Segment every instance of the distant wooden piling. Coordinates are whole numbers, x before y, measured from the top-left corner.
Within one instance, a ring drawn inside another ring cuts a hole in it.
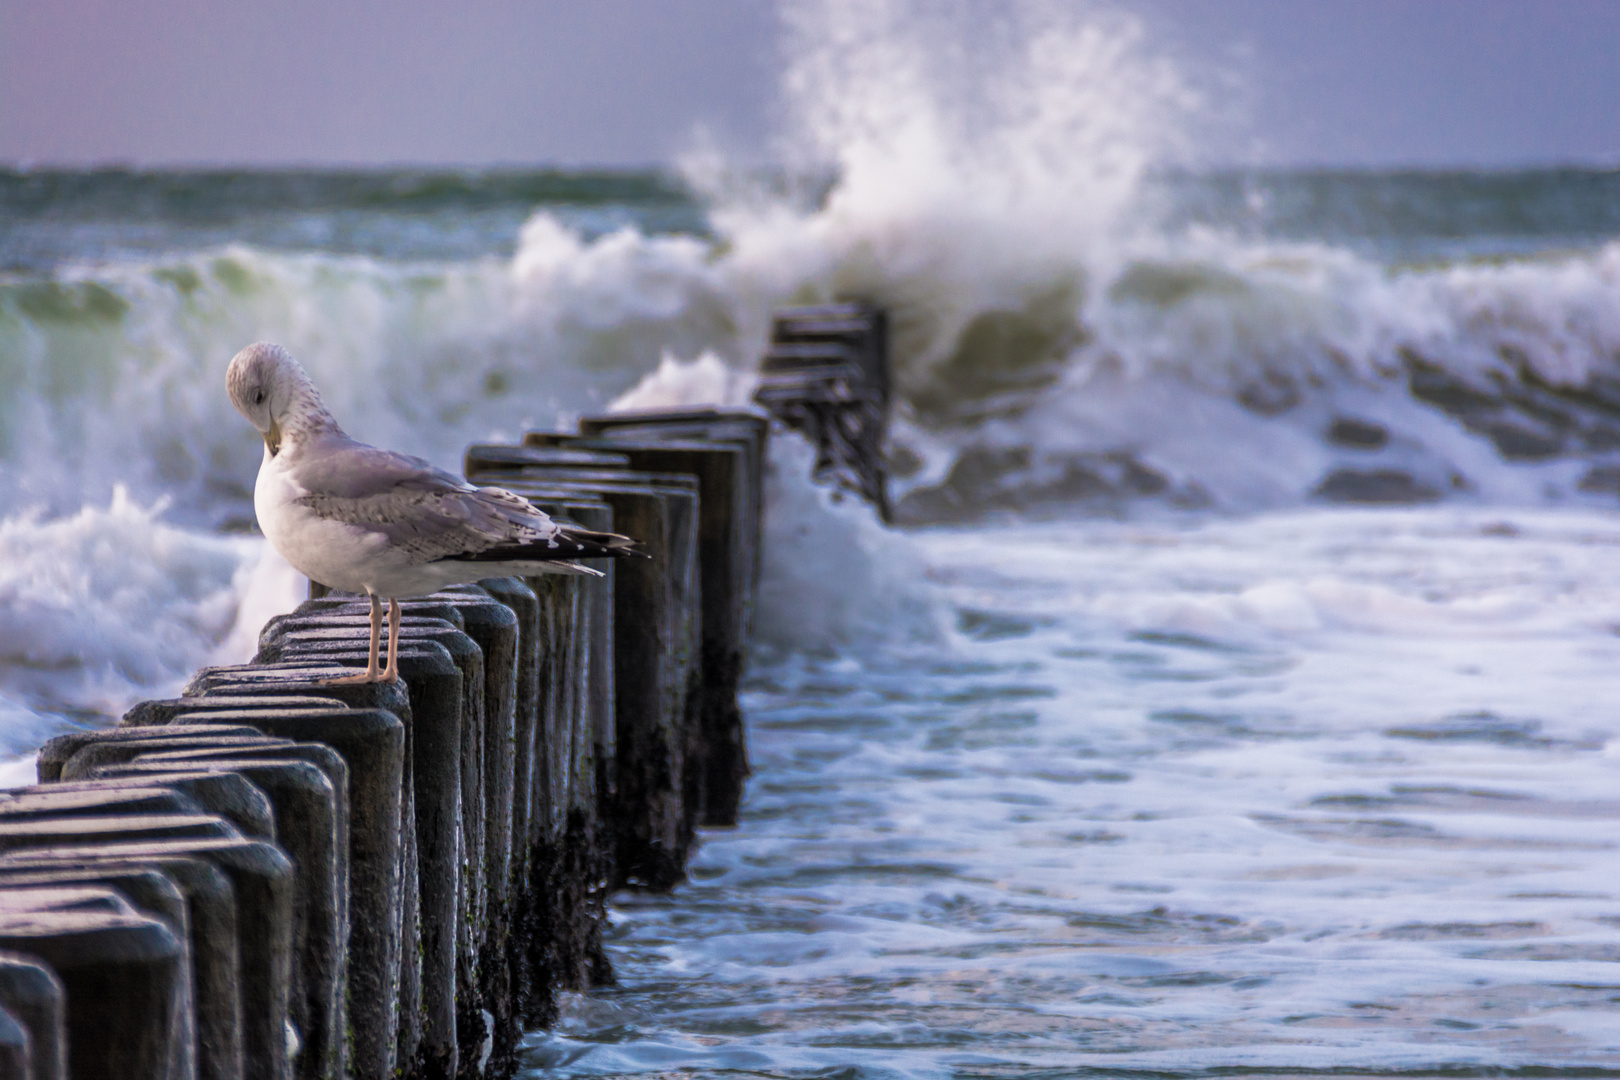
[[[853,493],[873,504],[886,522],[891,518],[884,453],[890,401],[887,319],[883,311],[861,303],[836,303],[779,310],[774,318],[771,345],[762,361],[755,401],[787,427],[803,434],[818,452],[812,477]]]
[[[650,558],[604,561],[605,577],[500,578],[403,603],[399,683],[327,686],[325,680],[366,665],[369,602],[313,586],[310,601],[265,626],[252,663],[200,670],[178,698],[137,703],[115,728],[61,735],[39,751],[36,786],[0,793],[0,1076],[150,1080],[434,1080],[512,1076],[523,1029],[555,1020],[558,994],[612,981],[602,933],[611,888],[668,889],[681,882],[698,827],[735,825],[749,766],[739,691],[759,583],[768,418],[748,411],[698,410],[586,417],[574,433],[531,432],[520,446],[472,446],[465,460],[470,480],[507,486],[556,518],[636,537]],[[850,306],[785,313],[759,398],[784,420],[824,437],[824,467],[881,505],[881,418],[863,409],[886,400],[881,316]]]

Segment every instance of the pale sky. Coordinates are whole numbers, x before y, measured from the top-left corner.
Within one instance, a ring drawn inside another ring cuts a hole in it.
[[[37,164],[378,164],[622,166],[660,163],[691,144],[700,127],[724,149],[762,157],[777,123],[778,24],[773,0],[229,0],[7,0],[0,7],[0,162]],[[1119,0],[1110,6],[1141,14],[1154,41],[1198,71],[1230,79],[1244,116],[1228,157],[1277,164],[1458,165],[1570,162],[1620,164],[1620,0]]]

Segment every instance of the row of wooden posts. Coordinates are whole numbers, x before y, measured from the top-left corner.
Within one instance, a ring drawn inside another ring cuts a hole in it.
[[[518,491],[554,516],[636,537],[653,558],[613,560],[606,577],[498,578],[404,603],[399,683],[327,687],[322,680],[366,662],[367,601],[322,594],[264,627],[253,663],[201,670],[178,698],[137,704],[117,727],[59,736],[39,753],[38,785],[0,794],[0,1077],[33,1080],[302,1080],[507,1076],[517,1065],[521,1033],[554,1019],[558,994],[612,981],[602,942],[606,897],[617,888],[667,889],[680,880],[698,825],[734,825],[748,768],[737,692],[758,580],[767,420],[754,412],[696,411],[590,417],[576,434],[531,433],[521,446],[472,446],[465,458],[468,479]]]
[[[325,686],[323,680],[366,663],[369,603],[312,586],[309,602],[264,626],[253,663],[201,670],[177,699],[140,702],[115,727],[56,737],[38,754],[38,785],[0,793],[0,1080],[307,1080],[510,1076],[523,1033],[555,1019],[558,993],[612,982],[602,939],[606,899],[616,888],[668,889],[681,880],[697,827],[735,825],[748,767],[738,689],[759,581],[768,419],[756,412],[701,410],[587,417],[573,434],[530,433],[521,446],[471,446],[465,475],[518,492],[556,517],[638,538],[652,558],[613,560],[605,577],[496,578],[405,603],[397,684]],[[816,476],[887,508],[881,452],[889,393],[883,313],[855,303],[779,312],[755,401],[817,446]]]

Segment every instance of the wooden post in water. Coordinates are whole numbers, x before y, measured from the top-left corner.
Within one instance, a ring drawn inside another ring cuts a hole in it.
[[[784,425],[805,435],[818,452],[813,477],[871,501],[885,522],[891,519],[884,454],[890,396],[887,320],[883,310],[855,302],[782,309],[774,317],[771,345],[761,362],[761,378],[754,400]]]

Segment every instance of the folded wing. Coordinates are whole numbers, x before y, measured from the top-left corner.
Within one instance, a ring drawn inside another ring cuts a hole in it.
[[[518,495],[496,487],[476,488],[420,459],[346,440],[297,469],[297,480],[306,492],[295,501],[313,515],[377,535],[414,565],[448,560],[499,563],[524,562],[565,562],[577,559],[641,555],[630,538],[559,524]]]

